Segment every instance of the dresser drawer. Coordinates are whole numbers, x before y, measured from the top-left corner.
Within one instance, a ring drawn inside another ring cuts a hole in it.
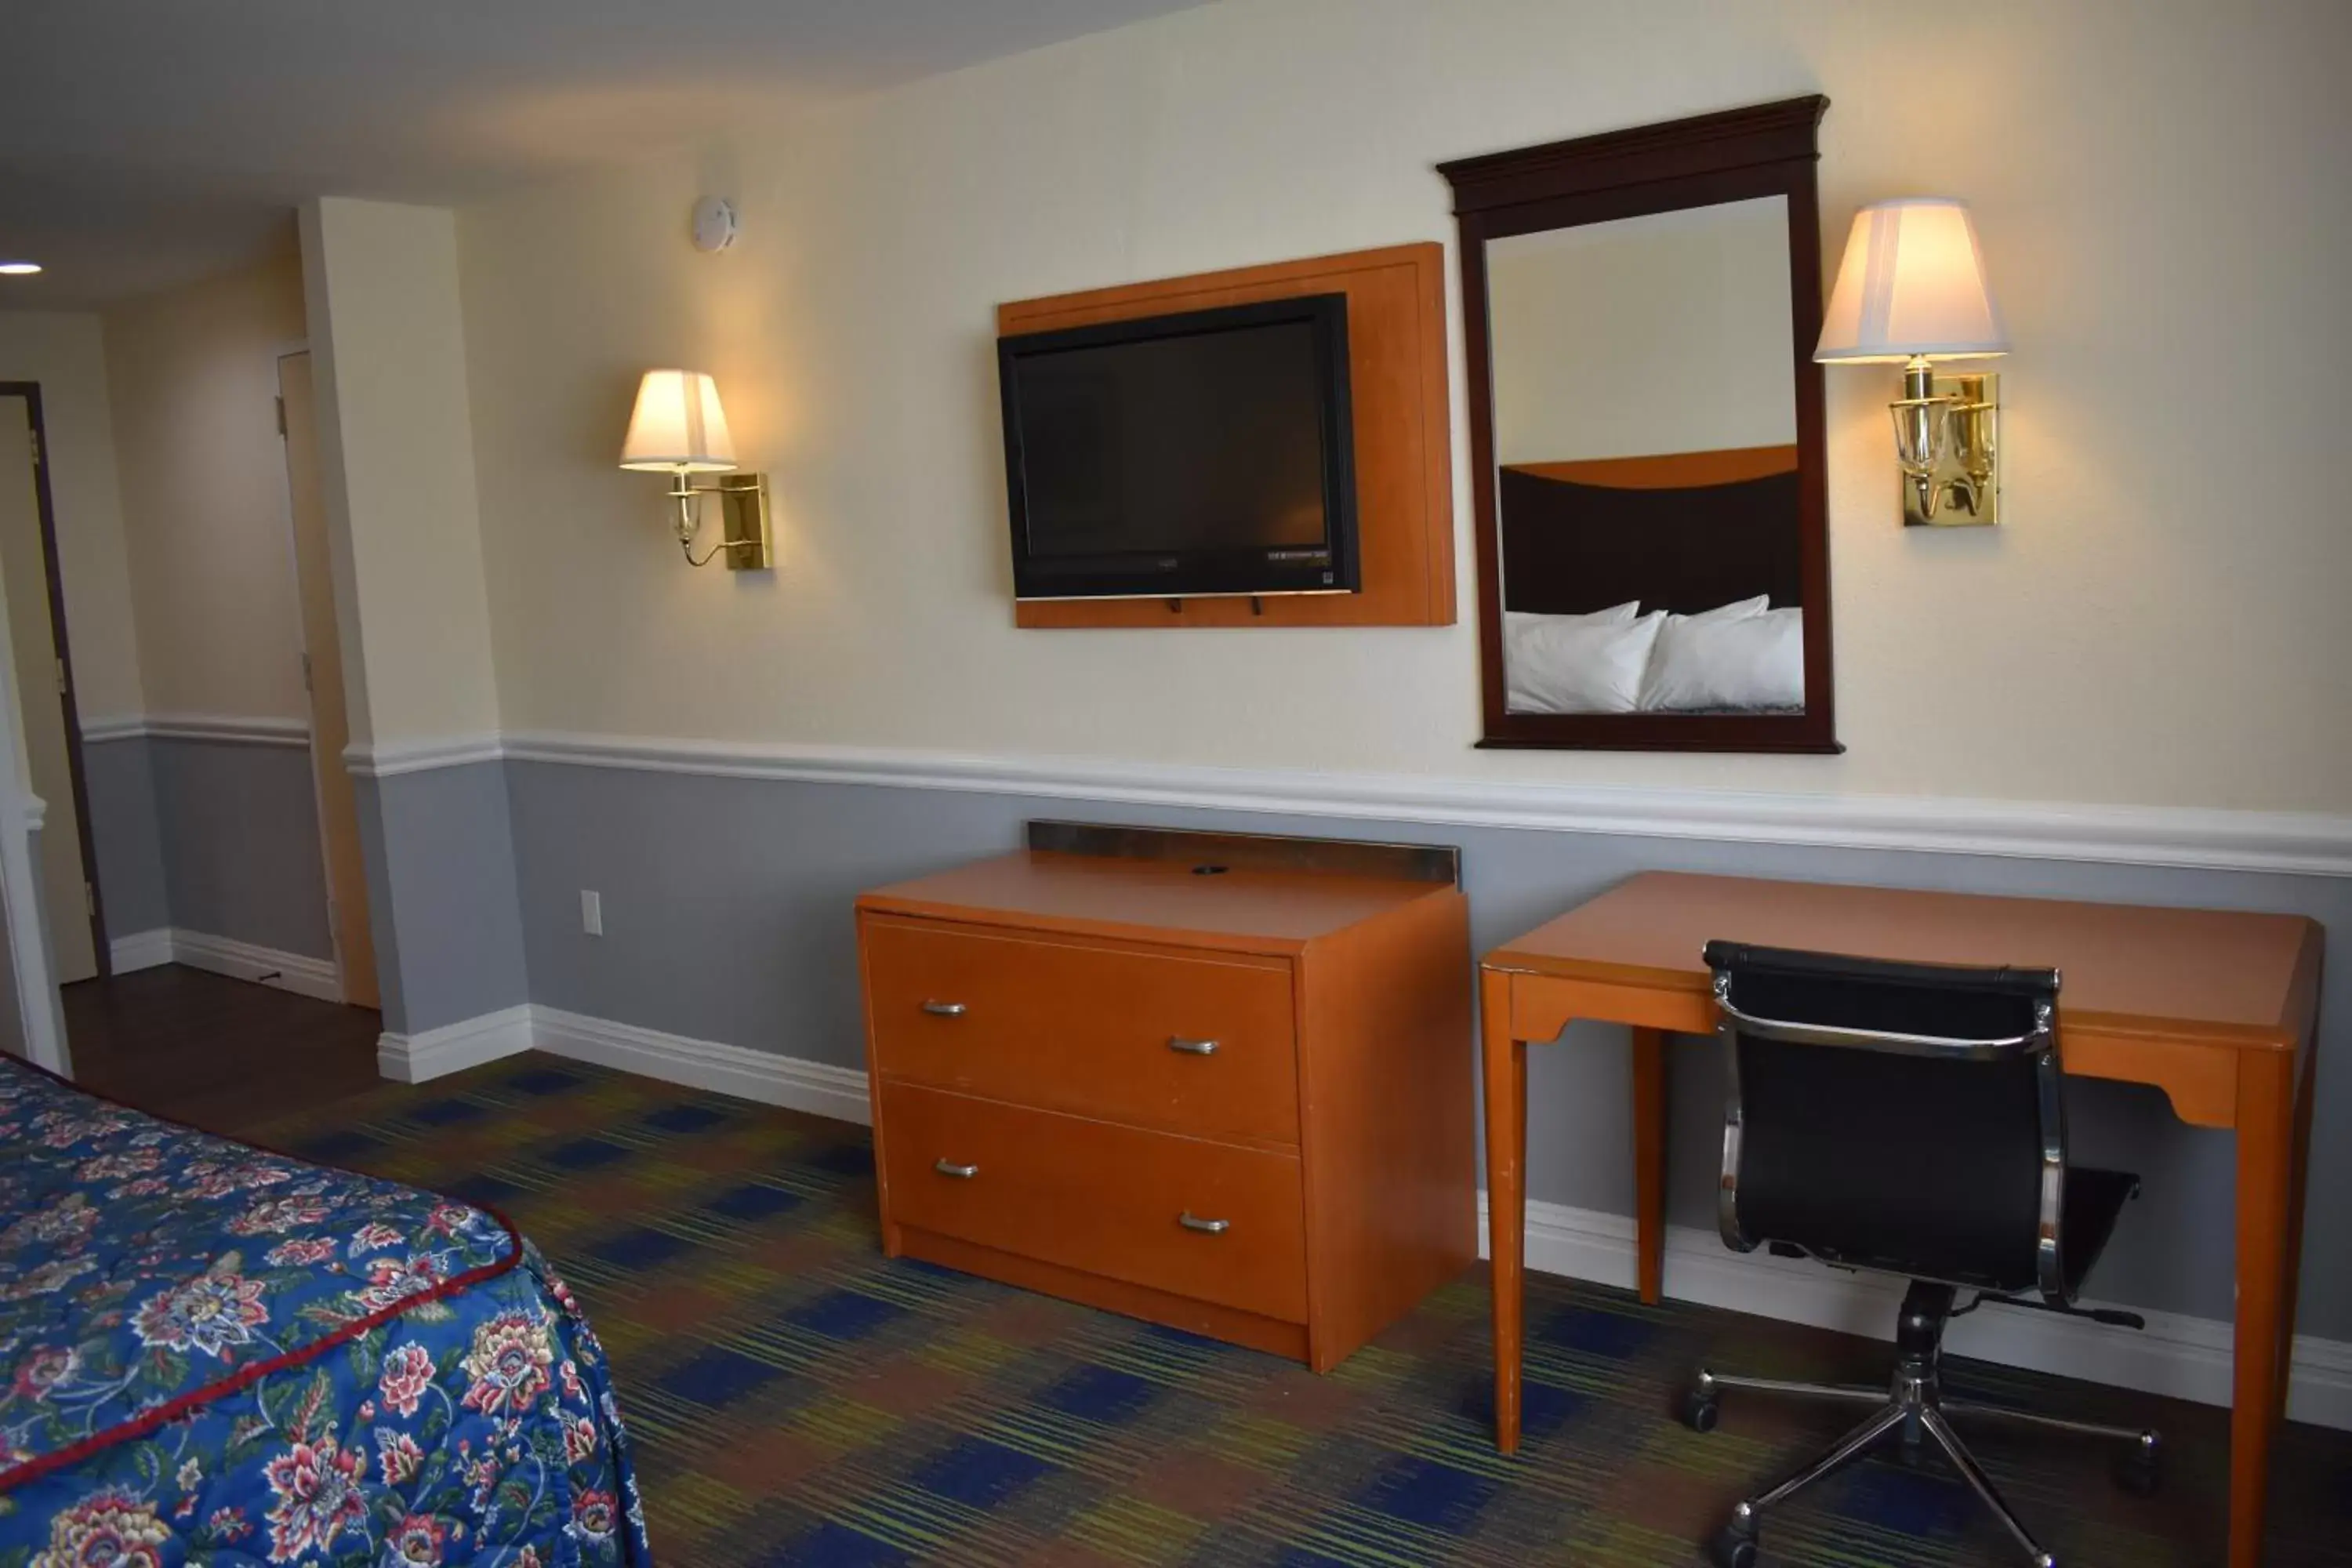
[[[1072,1268],[1295,1322],[1307,1321],[1304,1219],[1299,1162],[1294,1154],[1222,1144],[961,1096],[904,1083],[885,1083],[880,1089],[887,1217],[895,1224],[925,1229]]]
[[[874,1065],[882,1078],[1198,1136],[1297,1144],[1298,1123],[1291,969],[1284,960],[1205,954],[1192,956],[1041,935],[996,932],[894,917],[866,916],[863,937]]]

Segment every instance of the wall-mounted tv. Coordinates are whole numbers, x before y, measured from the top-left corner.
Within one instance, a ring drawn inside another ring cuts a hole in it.
[[[1004,337],[998,343],[1016,594],[1024,600],[1353,593],[1360,589],[1345,295],[1328,294]]]

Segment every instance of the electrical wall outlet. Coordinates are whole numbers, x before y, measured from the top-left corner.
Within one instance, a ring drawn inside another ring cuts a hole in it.
[[[600,892],[583,889],[580,893],[582,927],[583,933],[594,937],[601,937],[604,933]]]

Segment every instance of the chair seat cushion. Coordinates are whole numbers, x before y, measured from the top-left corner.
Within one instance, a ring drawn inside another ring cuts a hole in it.
[[[2124,1205],[2137,1194],[2139,1180],[2136,1173],[2071,1166],[2067,1171],[2062,1221],[2063,1264],[2067,1295],[2072,1298],[2107,1243]]]

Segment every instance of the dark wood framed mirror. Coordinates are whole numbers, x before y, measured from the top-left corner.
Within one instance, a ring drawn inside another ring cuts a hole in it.
[[[1486,747],[1835,752],[1822,371],[1812,358],[1822,317],[1816,129],[1829,100],[1814,96],[1441,164],[1454,194],[1469,384]]]

